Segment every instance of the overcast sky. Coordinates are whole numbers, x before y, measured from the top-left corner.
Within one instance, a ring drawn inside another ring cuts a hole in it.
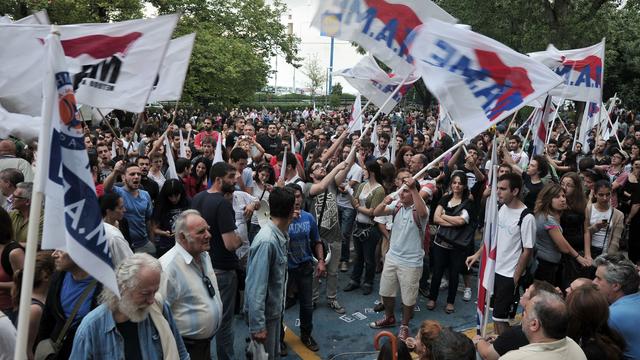
[[[301,40],[299,56],[305,59],[317,55],[319,62],[325,70],[329,68],[330,48],[330,38],[321,36],[318,29],[309,27],[319,3],[324,0],[283,0],[288,9],[288,13],[281,15],[281,22],[285,25],[289,23],[288,15],[292,14],[293,31]],[[349,42],[337,40],[334,43],[334,70],[351,67],[362,57]],[[293,87],[294,67],[285,63],[284,57],[278,57],[277,75],[277,86]],[[295,71],[295,88],[307,87],[309,80],[303,73],[302,68]],[[341,84],[345,92],[356,94],[355,90],[342,78],[333,77],[333,85],[337,82]],[[268,79],[268,84],[273,86],[275,81],[274,75]],[[271,61],[272,70],[276,70],[275,56]]]

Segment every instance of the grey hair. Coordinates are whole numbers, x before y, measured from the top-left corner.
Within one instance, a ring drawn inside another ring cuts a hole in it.
[[[541,291],[531,299],[531,313],[526,314],[530,318],[537,318],[545,335],[553,339],[561,339],[566,337],[569,320],[569,315],[565,301],[557,294],[544,291]]]
[[[603,266],[607,269],[606,270],[604,277],[606,281],[612,284],[620,284],[622,292],[626,295],[637,293],[640,285],[640,276],[637,267],[629,260],[622,255],[611,255],[607,254],[598,256],[594,262],[596,267]]]
[[[134,288],[138,285],[139,281],[138,275],[142,269],[147,268],[158,271],[160,274],[162,271],[162,267],[159,260],[146,253],[136,253],[121,261],[116,270],[116,277],[118,288],[121,294],[125,291]],[[99,297],[99,302],[106,304],[112,311],[116,309],[119,299],[112,291],[105,287]]]
[[[177,240],[179,234],[184,234],[189,239],[189,233],[188,229],[187,222],[188,217],[192,215],[196,215],[200,216],[200,213],[196,210],[192,209],[188,209],[179,214],[174,223],[173,228]]]
[[[16,188],[22,190],[23,193],[22,196],[30,200],[31,200],[33,189],[33,182],[21,182],[16,185]]]

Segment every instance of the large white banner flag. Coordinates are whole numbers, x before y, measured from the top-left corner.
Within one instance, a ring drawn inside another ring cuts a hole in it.
[[[434,94],[456,122],[462,129],[466,137],[471,138],[513,113],[531,101],[541,96],[562,82],[561,78],[542,64],[488,37],[463,28],[434,19],[429,19],[417,33],[411,51],[418,71],[422,76],[428,89]]]
[[[0,17],[0,23],[5,23],[28,24],[43,24],[47,25],[51,23],[50,22],[47,11],[45,10],[41,10],[30,15],[25,17],[18,20],[14,21],[8,16],[4,16]]]
[[[11,135],[27,140],[31,140],[38,137],[40,129],[42,126],[42,119],[38,115],[38,117],[10,112],[0,106],[0,138],[7,138]]]
[[[161,101],[175,101],[180,100],[185,79],[187,72],[196,34],[192,33],[172,40],[169,45],[160,71],[158,75],[157,82],[150,94],[148,101],[150,103]]]
[[[320,30],[323,35],[357,43],[390,67],[401,78],[412,72],[413,68],[413,61],[409,52],[413,37],[412,32],[428,18],[436,18],[446,22],[455,23],[456,19],[430,0],[325,0],[319,2],[319,6],[312,21],[312,26]]]
[[[134,112],[142,112],[157,75],[172,33],[179,16],[175,14],[149,19],[135,20],[106,24],[91,24],[63,25],[58,27],[72,82],[79,103],[100,108],[114,108]],[[0,93],[3,97],[24,94],[32,94],[30,90],[37,86],[42,86],[42,78],[45,52],[43,42],[50,30],[50,25],[32,25],[0,24],[0,71]],[[40,97],[30,100],[37,104],[41,102]]]
[[[567,50],[559,50],[552,45],[549,45],[546,51],[530,53],[529,56],[544,64],[561,76],[564,80],[562,85],[551,90],[549,94],[565,99],[584,101],[589,101],[599,103],[602,101],[602,88],[604,71],[605,41],[604,39],[599,43],[586,48]]]
[[[44,103],[42,117],[48,119],[47,126],[43,126],[41,134],[49,139],[41,142],[42,146],[51,146],[42,153],[49,155],[39,160],[39,175],[47,179],[41,183],[45,189],[35,189],[46,193],[42,249],[61,249],[67,252],[76,264],[117,294],[118,290],[110,252],[103,225],[101,213],[89,164],[88,155],[84,145],[84,134],[82,124],[78,117],[71,76],[66,68],[65,56],[58,35],[51,35],[46,38],[44,63],[45,73],[43,84]]]

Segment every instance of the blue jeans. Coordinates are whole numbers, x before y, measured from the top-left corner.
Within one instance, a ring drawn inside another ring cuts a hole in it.
[[[313,327],[312,319],[313,311],[312,297],[313,287],[314,265],[313,262],[309,261],[301,265],[297,268],[288,270],[289,277],[288,281],[298,289],[297,295],[300,304],[299,313],[301,335],[310,335],[312,331]]]
[[[342,244],[340,261],[348,262],[350,257],[350,243],[354,224],[356,215],[356,210],[352,208],[342,207],[344,206],[338,206],[338,216],[342,234]]]
[[[364,285],[372,286],[375,275],[376,264],[375,263],[375,252],[377,244],[381,237],[376,224],[372,225],[356,222],[356,230],[353,237],[354,245],[357,255],[352,274],[351,279],[352,282],[359,285],[364,270]]]
[[[219,291],[223,307],[223,312],[221,324],[219,329],[215,336],[216,340],[216,347],[217,359],[222,360],[235,360],[234,347],[234,335],[233,328],[235,301],[238,284],[237,274],[235,270],[226,270],[214,269],[218,284]]]

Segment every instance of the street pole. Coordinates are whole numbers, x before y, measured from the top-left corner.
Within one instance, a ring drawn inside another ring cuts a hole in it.
[[[330,48],[330,60],[329,64],[328,91],[327,95],[331,95],[330,94],[332,90],[332,77],[333,67],[334,47],[334,37],[331,37]]]

